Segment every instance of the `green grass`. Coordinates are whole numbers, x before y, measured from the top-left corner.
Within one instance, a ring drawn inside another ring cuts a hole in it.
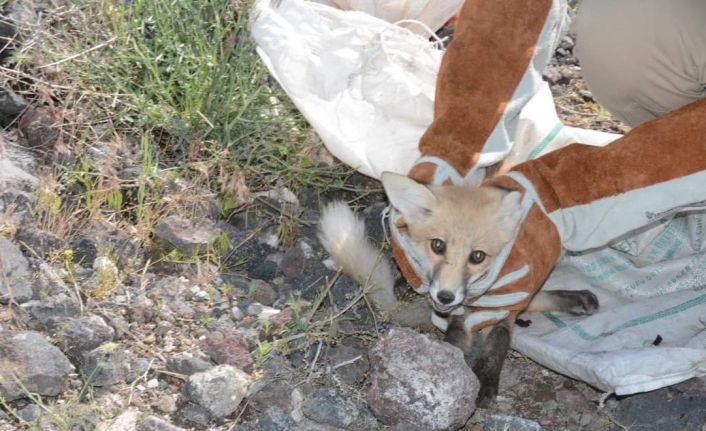
[[[247,29],[249,1],[227,0],[56,0],[47,15],[52,19],[51,25],[33,30],[34,38],[15,54],[16,87],[27,88],[28,77],[36,78],[33,97],[40,102],[49,100],[65,113],[64,134],[67,145],[79,159],[60,179],[65,189],[78,199],[63,199],[64,205],[75,211],[77,206],[93,216],[111,213],[131,223],[150,225],[163,209],[158,206],[166,179],[178,177],[219,193],[219,205],[224,216],[242,205],[242,189],[263,190],[285,185],[296,193],[304,187],[318,193],[338,189],[364,196],[371,191],[345,183],[353,171],[339,163],[328,167],[308,156],[307,147],[312,145],[313,132],[261,63]],[[135,163],[142,165],[137,181],[105,177],[103,169],[89,162],[86,156],[91,148],[100,147],[107,142],[126,142],[142,155],[135,156]]]
[[[67,14],[64,30],[75,52],[79,53],[103,44],[107,45],[65,63],[66,71],[81,87],[114,98],[109,109],[115,113],[118,130],[150,132],[163,164],[184,166],[188,162],[200,161],[212,165],[227,161],[247,172],[250,178],[271,183],[264,178],[271,174],[287,185],[323,185],[331,182],[316,177],[340,177],[343,169],[321,170],[298,151],[310,132],[306,123],[268,76],[267,69],[260,63],[247,30],[248,5],[238,1],[211,0],[187,1],[159,0],[137,0],[130,2],[85,0],[74,4],[81,12]]]
[[[3,84],[16,90],[37,105],[53,106],[62,116],[62,142],[76,159],[70,165],[55,169],[48,188],[61,208],[37,208],[45,227],[64,237],[74,235],[94,220],[106,220],[118,227],[136,228],[135,236],[149,242],[156,219],[166,213],[177,213],[186,217],[201,217],[189,203],[198,206],[198,197],[214,192],[219,213],[224,219],[247,206],[250,193],[283,186],[311,200],[333,191],[343,192],[349,200],[361,199],[382,192],[376,183],[356,184],[349,180],[354,171],[338,161],[330,167],[314,156],[323,145],[259,59],[248,29],[250,0],[53,0],[45,13],[47,23],[26,30],[30,36],[15,53],[10,68],[0,70]],[[299,213],[276,214],[283,243],[296,235]],[[168,196],[170,181],[177,179],[186,184],[181,197]],[[93,154],[111,147],[117,152],[103,165]],[[118,175],[130,167],[133,176]]]

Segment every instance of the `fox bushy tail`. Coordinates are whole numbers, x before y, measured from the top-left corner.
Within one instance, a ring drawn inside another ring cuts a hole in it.
[[[428,327],[430,323],[430,308],[422,298],[412,302],[400,302],[394,294],[395,279],[391,261],[367,237],[364,221],[354,213],[344,202],[334,201],[323,208],[319,228],[319,239],[334,261],[346,274],[365,286],[369,286],[368,297],[379,312],[401,325],[421,328]]]

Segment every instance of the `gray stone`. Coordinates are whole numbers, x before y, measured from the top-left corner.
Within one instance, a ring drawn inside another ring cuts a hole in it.
[[[217,418],[223,418],[233,413],[246,395],[252,380],[248,374],[239,369],[229,365],[219,365],[207,371],[191,375],[184,386],[184,392],[193,402],[203,407],[213,416]]]
[[[291,384],[284,380],[261,379],[254,382],[250,389],[248,400],[250,406],[259,411],[263,411],[269,407],[278,407],[285,411],[292,411],[291,393],[294,388]]]
[[[164,420],[154,416],[147,416],[147,417],[138,422],[135,431],[185,431],[184,429],[171,424]]]
[[[198,425],[203,428],[207,427],[211,420],[211,416],[207,409],[197,404],[191,403],[186,403],[180,407],[178,411],[180,416],[182,420],[190,424],[194,424]]]
[[[118,230],[110,230],[105,226],[95,225],[71,242],[70,246],[74,253],[74,261],[86,267],[93,267],[95,259],[100,255],[107,255],[117,266],[121,270],[131,266],[136,267],[142,262],[143,258],[142,250],[137,241]]]
[[[144,417],[144,414],[136,410],[132,409],[125,411],[101,427],[107,431],[136,431],[136,427],[138,422]]]
[[[259,313],[262,313],[264,309],[263,305],[256,302],[252,302],[247,306],[246,311],[247,315],[252,316],[257,316],[261,314]]]
[[[162,412],[169,414],[174,413],[177,409],[176,401],[175,396],[171,395],[162,395],[154,402],[152,404],[153,407]]]
[[[425,428],[412,424],[404,423],[399,423],[394,426],[390,428],[390,431],[426,431]]]
[[[196,373],[205,371],[211,368],[213,365],[207,361],[187,353],[180,353],[172,356],[167,359],[167,369],[170,371],[188,376]]]
[[[22,113],[27,107],[27,103],[24,99],[9,88],[3,86],[0,90],[0,126],[6,127],[16,119],[18,115]],[[3,33],[7,33],[7,23],[3,21],[1,28],[3,29]],[[6,39],[7,41],[12,40],[11,36]],[[10,29],[11,34],[15,32]]]
[[[172,215],[164,217],[157,221],[155,228],[155,234],[160,238],[166,241],[183,253],[190,256],[202,252],[206,251],[206,247],[217,239],[222,231],[211,220],[203,219],[196,222]]]
[[[302,410],[305,416],[314,421],[337,427],[346,428],[355,421],[359,414],[358,406],[349,398],[339,393],[335,390],[331,388],[316,388],[307,398],[303,403]]]
[[[4,148],[2,153],[0,153],[0,195],[2,203],[0,206],[3,212],[8,209],[7,205],[12,204],[21,204],[13,198],[23,197],[27,199],[28,204],[31,200],[30,194],[33,192],[39,182],[36,176],[37,162],[27,150],[14,142],[11,136],[4,132],[0,132],[4,143]],[[14,211],[22,211],[26,209],[21,207],[14,207]]]
[[[0,332],[0,396],[9,402],[26,396],[26,391],[33,392],[43,396],[55,396],[61,394],[70,374],[74,369],[70,362],[57,347],[52,345],[39,333],[29,331],[12,335],[6,332]]]
[[[303,420],[297,424],[298,425],[290,430],[295,431],[346,431],[341,428],[319,423],[313,421],[307,420]]]
[[[676,385],[649,392],[632,395],[620,400],[614,414],[615,419],[620,423],[628,425],[634,429],[651,429],[663,431],[692,430],[700,430],[706,421],[706,378],[694,378]]]
[[[238,321],[242,320],[245,316],[245,313],[236,305],[231,308],[231,317],[234,321]]]
[[[0,277],[0,303],[7,304],[11,298],[18,303],[26,302],[31,299],[33,294],[29,267],[29,263],[18,247],[8,240],[0,237],[0,258],[4,267],[4,277]],[[5,283],[5,277],[7,280],[7,286]]]
[[[66,355],[75,360],[80,360],[84,353],[94,349],[106,342],[112,341],[115,335],[115,331],[105,321],[102,317],[94,315],[77,318],[66,318],[50,319],[47,325],[48,329],[52,331],[53,335],[58,341],[58,345]]]
[[[55,318],[70,317],[78,316],[80,312],[79,304],[72,298],[62,293],[39,300],[35,300],[29,301],[21,305],[21,309],[25,312],[26,316],[24,320],[29,327],[35,329],[43,329],[50,320]]]
[[[153,361],[149,359],[141,357],[134,357],[130,360],[130,364],[127,371],[125,380],[130,383],[148,374],[153,367]]]
[[[124,349],[116,343],[108,342],[84,354],[82,362],[80,366],[80,371],[85,380],[93,386],[108,386],[116,384],[125,380],[127,372],[128,356]]]
[[[542,427],[536,422],[531,420],[518,417],[502,415],[489,415],[484,422],[484,431],[542,431]]]
[[[57,235],[49,231],[43,230],[34,225],[23,225],[17,233],[15,239],[25,245],[33,251],[44,258],[50,257],[50,255],[58,250],[61,250],[67,247],[67,242]]]
[[[328,353],[328,360],[334,374],[338,379],[347,384],[352,385],[359,383],[365,379],[370,368],[370,364],[368,358],[366,350],[352,346],[344,345],[339,345],[330,349]]]
[[[294,428],[297,424],[292,417],[283,410],[275,405],[265,410],[258,420],[257,424],[260,431],[285,431]]]
[[[18,414],[25,422],[32,422],[38,420],[41,414],[41,409],[38,405],[34,404],[29,404],[17,412]]]
[[[372,370],[368,395],[368,402],[378,420],[389,426],[404,423],[414,424],[429,430],[455,430],[464,425],[475,410],[475,401],[479,387],[478,380],[466,364],[463,354],[459,349],[441,341],[437,341],[408,329],[393,328],[368,352]]]

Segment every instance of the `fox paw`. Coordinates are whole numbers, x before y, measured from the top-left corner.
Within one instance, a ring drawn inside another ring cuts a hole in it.
[[[587,290],[582,290],[580,291],[567,291],[563,292],[562,299],[565,302],[563,307],[566,312],[573,315],[593,315],[599,308],[599,301],[595,294]]]

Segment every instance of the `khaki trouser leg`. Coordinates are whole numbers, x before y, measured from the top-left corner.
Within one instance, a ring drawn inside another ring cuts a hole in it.
[[[706,97],[706,0],[583,0],[572,28],[576,34],[576,53],[581,63],[583,75],[596,99],[619,119],[632,126],[663,115],[696,100]]]

